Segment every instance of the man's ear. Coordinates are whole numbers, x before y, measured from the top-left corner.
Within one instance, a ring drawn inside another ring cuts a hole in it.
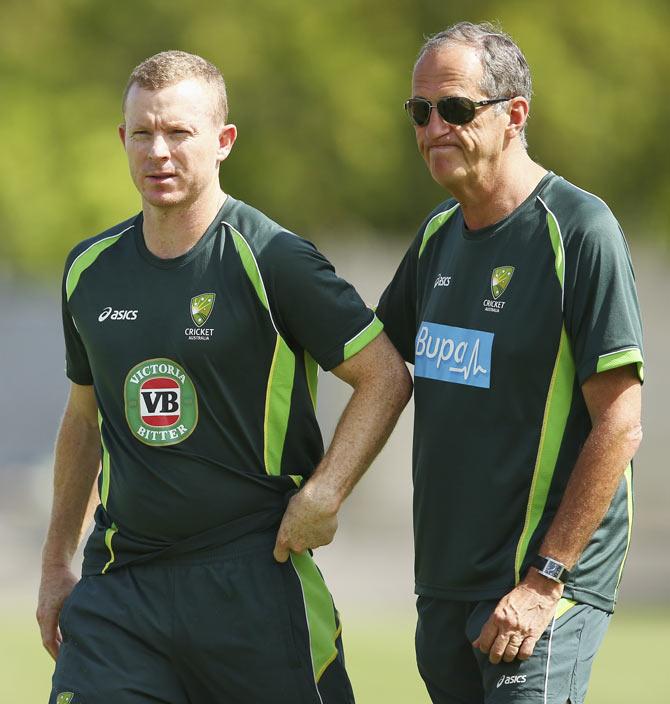
[[[511,138],[520,134],[526,125],[529,113],[529,104],[526,98],[522,96],[518,96],[510,99],[510,107],[508,112],[509,120],[507,128],[508,136]]]
[[[219,163],[223,162],[229,155],[232,149],[234,143],[237,137],[237,127],[233,124],[229,124],[222,127],[219,133],[219,148],[218,155]]]

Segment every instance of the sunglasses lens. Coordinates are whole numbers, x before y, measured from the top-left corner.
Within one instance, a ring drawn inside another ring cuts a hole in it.
[[[428,101],[421,99],[410,99],[405,103],[406,110],[413,123],[418,126],[425,126],[429,122],[431,106]]]
[[[467,98],[461,97],[448,97],[438,101],[437,106],[438,112],[443,119],[450,124],[462,125],[474,120],[476,109],[474,102]]]

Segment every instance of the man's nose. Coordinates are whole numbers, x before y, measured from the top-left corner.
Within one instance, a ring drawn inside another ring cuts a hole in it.
[[[164,159],[169,158],[170,154],[169,146],[165,138],[160,134],[155,134],[152,139],[151,146],[149,153],[149,157],[153,159]]]
[[[453,129],[452,125],[448,123],[440,116],[436,107],[433,107],[430,112],[428,124],[424,128],[427,136],[431,138],[439,136],[449,132]]]

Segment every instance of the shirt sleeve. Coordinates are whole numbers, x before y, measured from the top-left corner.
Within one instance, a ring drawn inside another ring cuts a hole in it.
[[[417,273],[419,250],[421,238],[417,238],[405,254],[391,282],[381,296],[376,312],[384,325],[385,331],[400,354],[409,363],[414,363],[415,340],[417,328],[416,312],[417,308]]]
[[[608,209],[604,209],[589,219],[588,225],[573,233],[566,245],[566,273],[564,309],[567,333],[571,340],[577,373],[580,384],[593,374],[629,364],[635,364],[641,381],[643,377],[642,325],[633,269],[627,244],[620,226]]]
[[[67,377],[76,384],[85,385],[93,385],[93,378],[86,350],[76,326],[68,301],[65,283],[71,257],[66,266],[62,287],[62,319],[65,344],[66,372]]]
[[[337,275],[333,266],[311,243],[286,231],[276,236],[263,252],[263,277],[268,283],[268,296],[273,317],[283,337],[307,351],[324,370],[330,370],[350,358],[362,349],[382,331],[383,326],[373,311],[366,306],[354,288],[346,281]]]

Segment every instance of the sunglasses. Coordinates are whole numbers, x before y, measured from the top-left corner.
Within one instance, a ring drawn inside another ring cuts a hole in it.
[[[425,127],[429,122],[432,109],[436,108],[439,115],[445,122],[455,125],[463,125],[472,121],[475,117],[477,108],[488,105],[507,101],[512,98],[503,98],[474,101],[465,97],[445,97],[438,99],[435,105],[423,97],[416,97],[408,99],[404,104],[404,108],[415,126]]]

